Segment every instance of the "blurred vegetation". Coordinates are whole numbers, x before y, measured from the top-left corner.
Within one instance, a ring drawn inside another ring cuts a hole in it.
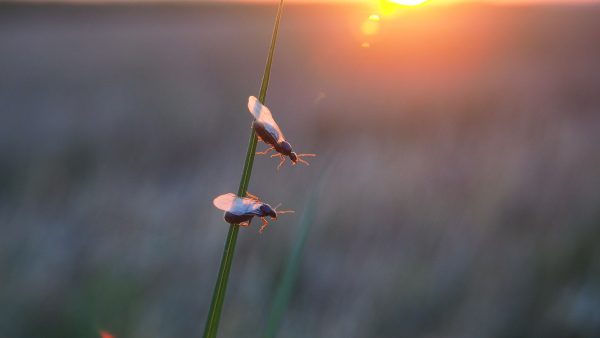
[[[283,272],[277,287],[266,324],[264,338],[271,338],[276,337],[281,326],[295,287],[302,261],[304,250],[310,229],[315,220],[314,218],[320,193],[323,186],[323,181],[330,175],[324,174],[316,184],[308,198],[307,204],[302,212],[298,225],[298,229],[295,234],[292,248],[285,264],[285,269]]]
[[[275,169],[277,160],[257,157],[250,191],[270,202],[299,210],[306,204],[304,196],[329,165],[333,174],[326,180],[279,337],[596,337],[600,331],[600,257],[597,244],[600,236],[600,157],[597,150],[600,139],[600,46],[597,41],[599,7],[513,7],[462,6],[414,11],[383,21],[369,48],[361,48],[360,24],[371,12],[359,6],[298,5],[287,7],[271,81],[269,105],[296,150],[320,154],[310,165]],[[253,5],[58,6],[0,5],[0,225],[0,337],[95,337],[101,328],[119,337],[186,337],[199,334],[207,311],[227,226],[211,204],[213,196],[236,188],[250,122],[245,100],[256,91],[276,7]],[[259,236],[257,227],[241,231],[220,328],[221,337],[259,337],[297,232],[298,215],[280,219]]]

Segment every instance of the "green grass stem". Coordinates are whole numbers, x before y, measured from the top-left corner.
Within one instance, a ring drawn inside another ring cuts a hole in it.
[[[231,224],[226,239],[220,267],[218,274],[208,315],[204,331],[203,338],[216,338],[228,282],[229,275],[233,259],[239,228],[239,224]],[[280,0],[268,55],[259,95],[259,101],[264,104],[268,87],[272,62],[283,8],[283,0]],[[244,196],[247,191],[251,175],[257,144],[257,137],[253,128],[250,137],[242,175],[238,191],[238,196]]]

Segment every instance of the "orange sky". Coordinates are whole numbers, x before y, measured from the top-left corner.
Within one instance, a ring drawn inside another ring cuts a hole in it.
[[[509,4],[546,4],[551,3],[568,4],[591,3],[596,3],[600,4],[600,0],[429,0],[427,4],[435,4],[439,5],[459,3],[467,3],[471,2],[480,3]],[[170,2],[170,0],[22,0],[25,2]],[[373,3],[379,0],[285,0],[286,2],[305,3],[320,3],[324,2],[335,3]],[[249,2],[272,3],[276,4],[279,0],[175,0],[181,2]]]
[[[600,0],[429,0],[428,4],[444,4],[461,3],[470,2],[487,3],[502,4],[521,3],[534,4],[557,3],[567,4],[572,3],[600,3]],[[284,0],[287,2],[337,2],[371,3],[379,1],[377,0]],[[270,2],[277,3],[277,0],[227,0],[225,1],[242,2]]]
[[[429,4],[446,4],[466,2],[493,3],[498,4],[521,3],[535,4],[552,3],[561,3],[565,4],[572,3],[600,3],[600,0],[429,0]],[[285,0],[291,2],[360,2],[369,3],[377,0]],[[263,1],[270,2],[275,0],[240,0],[243,1]]]
[[[600,0],[429,0],[428,3],[433,4],[446,4],[470,2],[489,3],[503,4],[518,3],[538,4],[549,3],[600,3]],[[284,0],[287,2],[336,2],[371,3],[379,1],[377,0]],[[186,0],[189,1],[212,1],[217,2],[221,1],[240,2],[268,2],[277,3],[279,0]]]

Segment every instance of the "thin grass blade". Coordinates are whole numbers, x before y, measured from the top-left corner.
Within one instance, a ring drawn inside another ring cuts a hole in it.
[[[220,267],[216,282],[203,336],[205,338],[216,338],[219,325],[224,300],[238,235],[239,228],[239,224],[231,224],[226,239]],[[268,55],[259,95],[259,101],[264,105],[269,82],[272,62],[283,8],[283,0],[280,0]],[[257,144],[257,138],[254,130],[252,129],[247,150],[244,166],[238,192],[238,196],[244,196],[247,191],[251,175]]]

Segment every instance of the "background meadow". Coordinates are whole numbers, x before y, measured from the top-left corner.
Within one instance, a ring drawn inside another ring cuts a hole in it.
[[[600,330],[600,69],[599,6],[498,6],[470,5],[412,8],[380,21],[378,33],[365,37],[360,27],[373,10],[361,5],[295,5],[285,7],[267,101],[291,143],[301,152],[318,152],[310,167],[284,167],[277,173],[275,159],[257,157],[249,190],[270,203],[301,211],[315,188],[322,183],[315,220],[306,243],[297,283],[279,337],[597,337]],[[120,337],[193,337],[202,331],[228,226],[211,203],[214,196],[237,189],[252,118],[245,109],[248,95],[257,95],[276,9],[275,5],[227,4],[123,5],[1,5],[0,15],[0,337],[95,337],[101,329]],[[257,226],[241,230],[220,329],[220,337],[260,337],[301,214],[283,216],[259,236]]]

